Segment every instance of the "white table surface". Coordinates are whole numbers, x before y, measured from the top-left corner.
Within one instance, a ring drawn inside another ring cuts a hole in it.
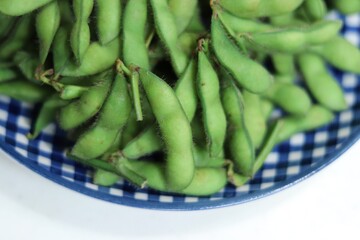
[[[52,182],[34,173],[8,157],[0,149],[0,239],[13,240],[23,239],[30,240],[34,239],[39,240],[45,239],[58,240],[71,239],[82,240],[99,239],[103,240],[112,239],[183,239],[284,239],[290,240],[299,239],[360,239],[360,140],[339,159],[323,170],[310,178],[288,189],[274,195],[249,203],[220,209],[190,212],[171,212],[137,209],[108,203],[74,192]]]

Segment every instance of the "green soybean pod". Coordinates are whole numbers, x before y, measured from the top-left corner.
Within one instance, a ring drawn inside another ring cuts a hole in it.
[[[53,40],[58,29],[60,24],[60,9],[57,1],[54,1],[45,6],[41,8],[36,17],[36,29],[39,40],[40,55],[40,64],[44,64],[47,57],[52,44]]]
[[[279,106],[285,111],[291,114],[296,115],[303,115],[307,114],[310,109],[312,105],[311,99],[307,92],[303,88],[292,83],[282,82],[276,80],[273,85],[265,95],[266,97]]]
[[[72,5],[71,1],[58,1],[58,4],[60,9],[61,19],[62,25],[69,25],[73,24],[74,20],[74,15],[72,9]]]
[[[59,111],[58,120],[60,127],[66,130],[72,129],[80,125],[95,115],[101,108],[108,94],[111,84],[111,74],[105,73],[98,77],[101,79],[98,84],[92,87],[86,92],[77,100],[70,103]]]
[[[78,62],[81,63],[88,48],[90,44],[90,28],[88,23],[88,19],[93,9],[94,0],[73,0],[73,9],[75,17],[75,22],[73,26],[70,38],[71,47],[75,57]]]
[[[178,35],[182,33],[186,28],[189,24],[196,10],[197,5],[197,1],[191,0],[169,0],[168,2],[170,10],[174,17],[176,26],[177,26]]]
[[[282,120],[277,120],[274,125],[268,133],[261,150],[260,151],[256,158],[253,171],[253,175],[255,175],[263,165],[266,159],[273,149],[277,143],[277,140],[282,129],[284,125],[284,121]]]
[[[64,100],[71,100],[77,98],[78,98],[84,93],[89,90],[89,87],[73,85],[66,85],[61,89],[60,94],[60,98]]]
[[[162,42],[169,53],[172,65],[175,71],[178,76],[182,74],[188,63],[188,59],[185,53],[181,51],[177,44],[177,40],[178,34],[177,27],[174,18],[169,10],[169,6],[166,0],[150,0],[151,5],[153,12],[155,25],[157,33]]]
[[[283,125],[280,130],[277,138],[276,143],[280,143],[288,139],[293,135],[300,132],[309,131],[323,126],[330,123],[334,119],[334,115],[331,111],[326,108],[319,105],[314,105],[304,117],[293,116],[285,117],[283,120]]]
[[[320,57],[315,54],[309,53],[302,53],[298,58],[299,66],[302,73],[304,77],[305,82],[315,99],[322,105],[333,111],[340,111],[344,110],[348,108],[343,90],[337,80],[329,73],[325,62]]]
[[[191,60],[188,65],[186,69],[182,75],[177,82],[175,88],[175,93],[181,104],[184,111],[190,122],[191,122],[195,115],[198,104],[196,89],[197,66],[196,62],[195,60]]]
[[[112,172],[107,171],[100,169],[95,169],[95,171],[93,177],[93,183],[98,185],[108,187],[112,186],[117,183],[120,178],[120,176]]]
[[[326,4],[324,0],[305,0],[302,7],[305,12],[307,17],[308,17],[312,20],[319,20],[324,18],[327,13],[327,8]]]
[[[219,79],[217,74],[205,53],[205,50],[199,48],[198,57],[198,66],[197,87],[197,91],[200,99],[200,103],[203,110],[203,120],[207,137],[208,145],[210,156],[214,157],[218,157],[222,151],[225,139],[226,131],[226,118],[224,110],[221,103],[220,90],[220,84]]]
[[[13,61],[16,65],[22,74],[27,79],[34,82],[39,83],[39,81],[35,79],[35,73],[36,69],[39,65],[39,59],[37,55],[33,55],[27,52],[21,51],[20,51],[15,54]]]
[[[274,104],[270,100],[263,98],[262,98],[260,103],[261,105],[261,110],[263,114],[264,118],[268,120],[270,118],[272,113],[274,109]]]
[[[115,62],[119,55],[120,47],[120,39],[117,38],[108,44],[103,46],[96,42],[92,43],[87,50],[83,58],[81,65],[79,67],[76,63],[72,62],[66,65],[62,72],[61,71],[62,76],[66,76],[79,77],[97,74],[102,72],[111,67]]]
[[[265,91],[269,88],[272,83],[272,77],[268,71],[264,67],[258,63],[245,56],[240,52],[236,46],[228,37],[226,32],[216,14],[212,17],[211,30],[211,39],[212,47],[218,59],[221,64],[234,78],[238,84],[246,89],[251,92],[256,93],[261,93]]]
[[[360,50],[355,46],[341,36],[338,36],[320,46],[315,46],[309,50],[321,56],[332,65],[342,70],[360,74]]]
[[[190,124],[185,113],[182,108],[180,103],[175,94],[174,90],[164,81],[145,69],[139,68],[140,79],[148,100],[158,123],[162,138],[164,139],[165,147],[167,153],[165,166],[166,170],[167,188],[173,190],[181,190],[189,185],[194,175],[195,168],[192,147],[192,136]]]
[[[28,81],[25,81],[16,79],[12,81],[0,83],[0,94],[5,95],[18,100],[27,102],[34,103],[40,102],[47,98],[51,93],[52,92],[49,88],[32,83]]]
[[[255,148],[259,148],[261,145],[265,136],[267,129],[266,119],[263,114],[261,110],[261,100],[260,96],[244,90],[242,93],[244,104],[244,115],[245,125],[250,135],[253,144]]]
[[[360,12],[360,2],[357,0],[330,0],[330,3],[339,11],[344,14],[354,14]]]
[[[32,27],[33,23],[33,19],[32,15],[23,15],[17,22],[14,28],[9,34],[7,38],[0,44],[0,59],[7,59],[11,57],[19,50],[25,45],[26,45],[28,40],[31,36],[33,31]]]
[[[17,77],[17,75],[16,71],[10,68],[0,68],[0,83],[3,82],[5,82],[13,79]]]
[[[227,179],[226,174],[226,170],[222,168],[197,168],[194,173],[194,176],[190,184],[186,188],[179,190],[172,190],[168,188],[168,184],[166,176],[166,172],[161,163],[154,161],[134,161],[123,159],[117,162],[116,166],[120,172],[124,175],[126,175],[128,180],[135,183],[139,177],[144,179],[144,182],[141,184],[137,184],[142,187],[145,186],[161,191],[166,191],[184,194],[188,195],[201,196],[206,196],[210,195],[219,191],[226,185]]]
[[[322,20],[324,21],[319,21],[313,24],[309,27],[305,29],[306,36],[307,42],[310,45],[321,45],[325,44],[329,41],[330,41],[339,34],[340,31],[343,25],[343,22],[339,20]]]
[[[0,3],[0,12],[1,12],[7,15],[13,16],[17,16],[24,15],[33,11],[54,0],[34,0],[30,1],[16,0],[1,0]]]
[[[226,160],[222,157],[210,157],[210,155],[207,149],[204,147],[199,146],[194,144],[193,149],[194,154],[195,166],[198,168],[203,167],[207,167],[220,168],[225,166],[226,164]]]
[[[54,70],[57,75],[61,74],[66,65],[71,63],[70,62],[72,57],[72,53],[70,44],[68,40],[70,36],[70,32],[69,28],[61,25],[57,32],[54,39],[52,51],[53,55],[53,60]]]
[[[226,85],[222,89],[222,101],[226,114],[228,122],[228,134],[227,145],[231,160],[234,162],[236,172],[244,174],[246,176],[250,176],[252,172],[253,166],[255,159],[255,148],[252,141],[250,134],[246,126],[244,111],[244,103],[240,91],[236,87],[231,81],[232,80],[227,80]]]
[[[153,125],[145,130],[139,135],[134,139],[127,144],[122,150],[122,153],[126,158],[131,159],[137,159],[144,156],[151,154],[157,151],[160,151],[163,147],[163,143],[158,135],[156,128]]]
[[[198,40],[201,36],[201,34],[192,32],[183,32],[178,38],[178,45],[181,50],[190,58],[192,55],[194,51],[195,48],[196,50],[196,45]]]
[[[195,11],[186,29],[187,32],[201,33],[206,31],[204,24],[202,19],[201,12],[199,4],[198,0],[195,9]]]
[[[293,78],[288,82],[293,82],[293,80],[295,80],[296,75],[295,58],[293,55],[289,54],[284,54],[279,53],[271,55],[271,59],[274,67],[278,75],[282,75],[289,76],[289,78]]]
[[[13,26],[16,20],[16,18],[3,14],[0,11],[0,21],[2,24],[0,26],[0,40],[1,40],[6,36]]]
[[[146,42],[146,26],[148,19],[147,0],[129,0],[126,5],[124,10],[123,29],[123,58],[126,65],[135,64],[146,69],[150,69],[150,65]]]
[[[102,45],[104,45],[110,42],[116,38],[120,35],[121,28],[122,12],[122,0],[96,0],[96,4],[97,16],[96,22],[97,30],[99,41]],[[131,0],[127,2],[132,2]]]
[[[274,31],[275,28],[272,25],[263,23],[259,21],[251,19],[246,19],[237,17],[231,14],[226,11],[222,11],[218,13],[221,20],[224,25],[231,29],[236,33],[254,33],[261,32]]]
[[[84,160],[96,158],[104,154],[112,145],[120,132],[126,123],[131,110],[131,100],[128,93],[126,80],[123,74],[118,73],[116,77],[110,91],[109,95],[101,109],[97,122],[77,140],[71,151],[71,155],[75,156]]]
[[[286,1],[276,0],[244,0],[240,1],[228,0],[219,0],[219,3],[222,7],[236,16],[241,17],[247,18],[264,17],[275,16],[280,15],[294,11],[297,8],[302,4],[304,0],[290,0]]]
[[[34,125],[31,131],[27,136],[30,139],[36,139],[43,129],[56,120],[56,113],[60,107],[66,106],[67,102],[61,99],[56,95],[54,95],[49,98],[45,100],[44,104],[43,104],[37,117],[36,118]]]

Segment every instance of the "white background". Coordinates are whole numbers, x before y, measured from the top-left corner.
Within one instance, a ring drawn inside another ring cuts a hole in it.
[[[332,164],[310,178],[284,191],[262,199],[240,205],[220,209],[190,212],[172,212],[138,209],[112,204],[74,192],[52,182],[34,173],[8,157],[0,149],[0,238],[5,240],[32,239],[40,240],[44,239],[59,240],[70,239],[83,240],[99,239],[103,240],[112,239],[215,239],[292,239],[360,239],[360,141],[346,153]]]

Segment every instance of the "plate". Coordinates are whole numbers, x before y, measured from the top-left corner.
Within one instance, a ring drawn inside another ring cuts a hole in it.
[[[266,161],[263,167],[249,183],[241,187],[237,188],[229,184],[221,191],[209,197],[192,197],[163,193],[148,189],[137,189],[125,181],[120,181],[113,187],[103,187],[92,184],[91,169],[85,167],[66,158],[64,150],[70,146],[65,140],[65,133],[53,124],[45,129],[38,139],[30,141],[25,137],[30,128],[30,120],[39,107],[0,96],[0,147],[18,161],[30,169],[47,178],[68,188],[95,198],[114,203],[141,208],[175,210],[198,210],[228,206],[254,200],[277,192],[295,184],[307,178],[320,170],[335,160],[360,138],[360,76],[339,71],[330,67],[329,69],[339,81],[346,93],[346,99],[351,109],[337,114],[335,120],[329,125],[312,132],[297,134],[288,141],[276,147]],[[345,18],[334,14],[330,17],[342,19],[345,24],[342,33],[347,39],[358,46],[360,45],[360,15],[354,15]]]

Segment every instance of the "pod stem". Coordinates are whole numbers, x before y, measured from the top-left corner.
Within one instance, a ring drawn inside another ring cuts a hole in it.
[[[120,74],[124,74],[128,77],[130,78],[131,91],[136,115],[137,119],[137,121],[143,121],[143,114],[141,104],[141,100],[139,86],[139,74],[136,69],[139,68],[135,66],[131,66],[130,69],[127,67],[125,65],[120,59],[116,59],[116,69]]]

